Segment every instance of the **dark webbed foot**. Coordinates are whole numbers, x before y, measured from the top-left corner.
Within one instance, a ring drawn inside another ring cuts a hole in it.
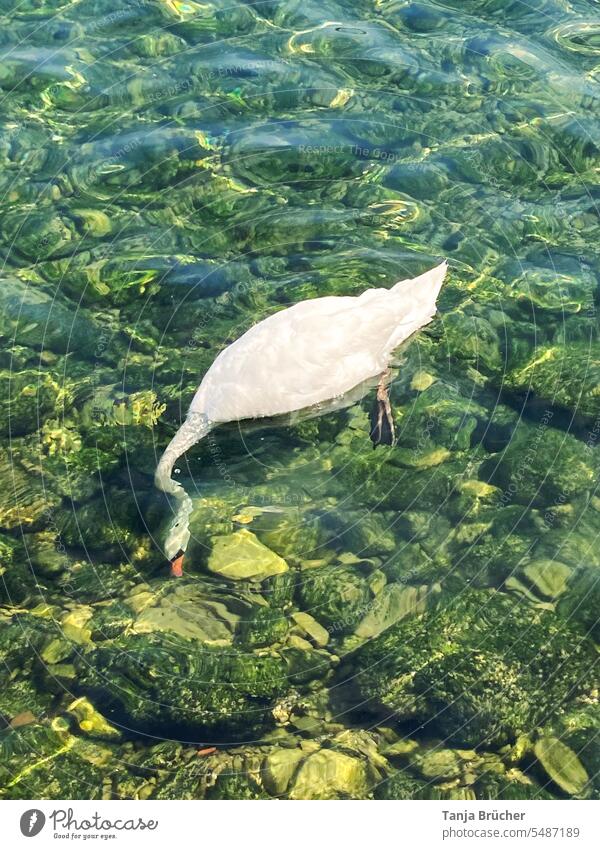
[[[395,442],[395,431],[392,413],[387,386],[387,381],[391,373],[388,369],[382,376],[377,388],[376,398],[371,411],[370,418],[371,430],[370,437],[375,447],[380,444],[392,446]]]

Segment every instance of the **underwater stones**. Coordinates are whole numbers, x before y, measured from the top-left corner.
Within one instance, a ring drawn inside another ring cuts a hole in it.
[[[409,800],[419,798],[428,798],[426,793],[427,785],[424,781],[420,780],[406,771],[402,770],[398,770],[390,776],[385,778],[376,785],[374,791],[375,798],[381,800]]]
[[[305,757],[305,752],[298,748],[279,748],[270,753],[265,759],[262,769],[262,779],[265,787],[272,796],[280,796],[284,795],[299,764]]]
[[[585,273],[579,264],[572,274],[561,273],[554,268],[550,269],[535,267],[527,267],[522,275],[514,279],[513,274],[518,271],[516,265],[507,269],[507,275],[511,280],[511,290],[517,302],[535,321],[536,311],[545,310],[555,313],[561,318],[568,313],[577,314],[594,309],[594,296],[597,284],[593,273]]]
[[[425,469],[437,466],[449,459],[451,455],[450,451],[446,448],[442,447],[427,446],[422,450],[416,451],[412,449],[398,449],[394,454],[394,463],[410,468],[421,469]]]
[[[553,725],[543,730],[543,737],[557,739],[574,753],[588,775],[591,783],[596,791],[600,790],[600,706],[592,700],[590,703],[578,705],[559,716]]]
[[[525,799],[532,798],[553,798],[527,775],[516,768],[508,769],[501,756],[493,752],[443,748],[444,743],[427,742],[422,746],[411,740],[401,740],[396,745],[404,750],[402,757],[403,763],[401,768],[376,788],[375,798],[453,799],[457,800],[505,798]],[[386,756],[396,761],[395,745],[390,745],[385,750]]]
[[[279,652],[286,664],[289,683],[296,685],[302,685],[323,679],[329,674],[334,664],[338,662],[337,657],[322,649],[314,649],[310,642],[296,635],[290,634],[287,645]]]
[[[279,610],[268,607],[258,607],[242,619],[239,630],[239,637],[242,645],[253,648],[271,645],[284,640],[290,626],[286,617]]]
[[[70,227],[68,219],[61,219],[58,215],[49,218],[41,214],[31,213],[27,215],[12,215],[4,221],[5,232],[12,233],[15,240],[15,250],[26,258],[34,262],[58,255],[72,248],[71,243],[75,234],[74,229]]]
[[[25,539],[26,554],[35,574],[47,577],[51,576],[55,577],[64,571],[68,564],[65,552],[60,550],[60,541],[51,530],[27,535]]]
[[[597,465],[596,458],[587,450],[585,445],[569,434],[549,427],[547,418],[537,426],[522,423],[515,432],[510,443],[499,456],[486,461],[480,468],[480,477],[503,489],[502,500],[504,504],[514,503],[535,506],[562,503],[589,490],[594,481]]]
[[[556,798],[543,787],[532,781],[530,777],[522,773],[514,777],[486,772],[479,777],[474,787],[477,799],[486,800],[519,800],[523,801],[530,800],[550,800]]]
[[[503,358],[499,335],[490,322],[482,316],[457,311],[453,311],[444,315],[441,337],[439,341],[439,352],[441,357],[450,357],[473,363],[477,369],[485,374],[494,374],[503,369]]]
[[[418,370],[413,376],[410,384],[410,388],[415,391],[422,392],[428,389],[436,380],[435,376],[423,370]]]
[[[37,615],[30,613],[21,613],[13,615],[3,615],[0,621],[0,695],[3,687],[14,681],[23,679],[30,681],[34,679],[39,667],[38,660],[42,648],[47,641],[57,636],[58,632],[57,626],[51,618],[52,611],[46,608]]]
[[[572,574],[569,580],[568,592],[562,594],[556,605],[557,613],[567,621],[578,624],[583,633],[588,633],[596,642],[600,644],[600,618],[598,612],[600,608],[600,571],[594,566],[579,566]]]
[[[549,777],[566,793],[570,795],[581,795],[585,790],[588,780],[588,775],[576,754],[566,745],[558,739],[550,737],[542,737],[534,744],[534,753],[537,759]]]
[[[412,764],[425,779],[445,780],[459,777],[462,771],[463,762],[455,750],[447,749],[433,749],[418,755],[412,760]]]
[[[525,579],[531,583],[540,596],[553,600],[564,593],[567,589],[568,580],[572,573],[572,569],[564,564],[556,561],[548,560],[534,560],[522,568],[522,573]]]
[[[24,532],[41,529],[54,515],[60,499],[51,488],[44,486],[44,481],[27,473],[22,464],[20,454],[16,451],[17,445],[13,443],[13,451],[0,449],[0,478],[7,483],[0,490],[0,528],[11,530],[19,529]]]
[[[120,465],[122,445],[119,441],[123,434],[114,435],[109,448],[102,448],[97,438],[88,438],[88,444],[82,443],[77,432],[65,427],[55,427],[52,422],[48,428],[45,424],[42,433],[42,443],[48,454],[40,460],[39,469],[52,484],[60,495],[79,501],[91,499],[100,491],[106,476]],[[133,440],[129,439],[126,445],[131,453],[134,449]]]
[[[9,435],[14,436],[31,432],[37,429],[39,422],[55,411],[61,393],[61,389],[57,382],[48,374],[38,370],[29,369],[24,371],[0,371],[0,380],[7,385],[7,392],[0,405],[0,429],[5,436]]]
[[[61,636],[50,639],[40,651],[40,658],[46,664],[53,666],[68,659],[73,655],[75,648],[72,642]]]
[[[94,611],[89,623],[92,641],[96,643],[104,640],[113,639],[122,634],[132,626],[134,618],[131,608],[117,600],[98,602],[94,607]]]
[[[435,164],[426,162],[414,163],[407,162],[396,165],[384,176],[383,185],[395,189],[415,199],[429,199],[437,196],[448,184],[448,175],[444,170]]]
[[[591,643],[550,612],[535,612],[527,604],[496,592],[465,590],[456,598],[419,617],[403,620],[353,653],[353,671],[346,686],[347,696],[363,709],[369,703],[373,712],[394,713],[398,721],[415,720],[427,724],[430,730],[457,744],[470,746],[501,744],[534,726],[591,687],[593,652]],[[343,682],[343,670],[338,679]]]
[[[0,602],[14,604],[21,604],[36,591],[36,584],[35,577],[32,573],[22,548],[13,540],[9,537],[0,535]]]
[[[294,595],[296,584],[296,574],[291,571],[287,571],[279,574],[265,580],[261,586],[261,592],[273,609],[286,608],[292,601]]]
[[[3,681],[0,690],[0,723],[2,727],[9,725],[13,728],[28,724],[47,714],[53,699],[52,695],[39,685],[39,681],[18,675]]]
[[[423,454],[444,448],[453,451],[467,450],[471,445],[472,437],[479,420],[486,420],[487,411],[469,395],[462,394],[459,388],[453,383],[438,379],[422,389],[412,402],[403,409],[404,414],[400,421],[403,444],[412,448],[416,459]]]
[[[252,530],[263,544],[290,563],[298,563],[309,557],[315,557],[314,552],[319,544],[320,530],[318,521],[315,517],[299,509],[287,509],[284,514],[273,511],[260,510],[256,508],[257,512],[251,523]]]
[[[227,648],[226,650],[205,646],[200,651],[196,641],[183,638],[175,634],[165,632],[124,636],[102,644],[86,654],[84,667],[79,669],[78,690],[94,702],[110,722],[125,723],[131,728],[144,732],[193,735],[199,742],[223,736],[230,741],[248,739],[271,721],[270,710],[275,697],[281,693],[287,682],[284,662],[278,657],[261,657]]]
[[[0,732],[0,739],[4,757],[0,772],[0,797],[4,799],[22,799],[26,798],[49,799],[72,799],[84,797],[88,799],[110,798],[112,774],[119,769],[118,761],[110,746],[78,738],[54,727],[56,722],[51,726],[43,724],[32,724],[17,729]]]
[[[330,635],[326,629],[309,614],[300,612],[290,614],[296,625],[319,647],[323,647],[327,645]]]
[[[537,347],[527,359],[511,369],[505,376],[505,387],[520,392],[534,392],[536,396],[554,406],[567,408],[574,415],[588,421],[595,421],[600,413],[600,351],[597,343],[592,341],[583,341]]]
[[[92,355],[97,348],[98,339],[101,335],[98,327],[80,310],[76,311],[63,304],[59,299],[48,294],[34,285],[25,283],[15,278],[5,278],[0,281],[0,334],[8,338],[17,338],[20,344],[37,349],[41,348],[60,353],[71,351]]]
[[[90,737],[107,740],[115,740],[120,738],[121,733],[102,716],[88,699],[82,697],[72,702],[67,708],[67,712],[75,717],[79,728],[85,735]]]
[[[142,541],[140,511],[135,496],[130,492],[107,488],[103,491],[102,496],[81,504],[75,502],[61,511],[57,518],[57,525],[64,545],[80,548],[86,551],[101,551],[105,555],[112,550],[118,558],[125,551],[132,554]]]
[[[223,576],[233,580],[250,580],[259,581],[287,571],[288,566],[285,560],[263,545],[253,533],[244,528],[227,536],[216,537],[207,564],[209,571]]]
[[[265,799],[269,798],[267,794],[260,786],[252,776],[245,772],[241,771],[222,771],[217,777],[215,783],[206,790],[205,798],[211,800],[252,800]]]
[[[139,579],[134,567],[128,563],[114,564],[98,563],[90,560],[67,563],[68,567],[61,576],[57,584],[61,593],[81,602],[98,602],[124,595],[133,587],[133,582]]]
[[[289,795],[290,799],[302,800],[321,799],[364,799],[369,793],[369,785],[366,767],[361,760],[331,749],[321,749],[308,757],[299,768]]]
[[[425,585],[417,587],[395,584],[385,586],[372,602],[369,610],[355,628],[354,634],[361,639],[369,639],[378,635],[401,619],[407,616],[423,613],[430,602],[432,596],[439,592],[439,584],[436,588]]]
[[[206,588],[187,584],[177,586],[163,594],[150,599],[148,605],[144,607],[131,627],[131,632],[140,634],[164,631],[195,640],[207,645],[222,646],[230,645],[244,609],[250,610],[250,605],[237,602],[238,613],[227,606],[227,597],[220,599],[217,594],[213,599]]]
[[[397,546],[393,529],[394,520],[397,518],[395,512],[355,511],[344,510],[343,513],[329,512],[321,518],[324,539],[327,544],[334,546],[341,545],[345,550],[350,551],[361,557],[377,557],[392,553]],[[322,555],[320,550],[316,555]]]
[[[155,392],[151,390],[143,390],[138,392],[126,393],[120,390],[118,386],[104,386],[96,388],[92,398],[84,404],[81,410],[81,420],[83,425],[87,427],[92,426],[96,427],[113,425],[130,426],[143,426],[151,430],[156,424],[166,408],[166,404],[160,403]]]
[[[312,569],[303,572],[298,588],[299,602],[303,609],[325,625],[330,632],[345,632],[352,629],[363,614],[371,598],[367,582],[351,568],[332,566]]]
[[[93,615],[93,610],[92,606],[76,604],[60,618],[60,623],[62,634],[66,640],[84,647],[91,643],[91,629],[89,626],[89,622]]]

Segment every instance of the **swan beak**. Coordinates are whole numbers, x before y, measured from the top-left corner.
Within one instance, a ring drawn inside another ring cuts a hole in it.
[[[180,550],[176,556],[170,560],[171,570],[171,576],[176,578],[182,577],[183,573],[183,566],[184,552]]]

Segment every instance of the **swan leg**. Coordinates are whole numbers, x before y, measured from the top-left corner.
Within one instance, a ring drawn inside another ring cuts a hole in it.
[[[371,430],[370,437],[375,448],[378,444],[392,445],[395,443],[395,431],[391,407],[388,390],[388,383],[391,376],[391,369],[387,369],[382,375],[377,388],[376,398],[372,409],[370,418],[371,424]]]

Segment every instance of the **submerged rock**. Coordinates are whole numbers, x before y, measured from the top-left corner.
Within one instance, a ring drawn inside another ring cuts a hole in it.
[[[364,799],[369,791],[369,784],[365,765],[358,759],[332,749],[322,749],[308,757],[299,768],[292,788],[289,793],[289,798],[306,800],[315,799]]]
[[[600,348],[595,341],[583,341],[559,345],[543,346],[535,350],[527,360],[510,371],[505,377],[506,387],[525,393],[531,391],[551,405],[567,408],[572,414],[593,422],[600,413]]]
[[[305,757],[305,753],[300,748],[288,749],[277,749],[266,757],[263,767],[263,783],[271,795],[276,796],[281,796],[286,793],[291,780],[299,765]]]
[[[406,616],[423,613],[439,591],[439,586],[435,588],[426,586],[415,587],[393,584],[385,587],[373,602],[369,611],[357,626],[354,633],[360,638],[369,639],[378,635]]]
[[[558,739],[550,737],[541,737],[534,746],[534,754],[541,765],[550,778],[566,793],[570,795],[581,795],[584,791],[589,779],[586,771],[576,754],[566,745]]]
[[[489,482],[501,488],[503,492],[503,503],[543,506],[555,503],[561,503],[589,490],[594,482],[598,460],[587,450],[585,445],[569,434],[549,427],[547,419],[536,426],[522,423],[514,434],[510,443],[499,457],[490,459],[481,469],[482,475],[490,478]]]
[[[121,736],[120,732],[113,726],[99,713],[88,699],[84,698],[79,698],[73,702],[68,706],[67,711],[75,717],[80,730],[88,736],[95,738],[109,740],[118,740]]]
[[[206,646],[199,650],[197,642],[171,633],[153,633],[125,636],[103,644],[87,654],[78,679],[78,690],[89,696],[111,722],[125,724],[133,731],[189,735],[200,742],[225,737],[228,741],[248,739],[271,721],[270,710],[276,696],[285,691],[287,679],[284,662],[276,657],[262,657],[230,649],[222,650]]]
[[[505,743],[524,731],[532,730],[537,724],[592,687],[594,654],[591,643],[550,612],[533,612],[527,604],[496,592],[467,590],[444,606],[415,619],[403,620],[352,654],[353,666],[340,676],[349,703],[389,715],[393,713],[399,721],[408,720],[423,723],[428,730],[458,744],[476,746]]]
[[[120,770],[119,761],[114,752],[107,744],[98,744],[84,740],[42,724],[34,724],[17,729],[0,732],[0,744],[3,754],[0,770],[0,796],[4,799],[72,799],[79,798],[84,794],[87,799],[110,798],[112,777]]]
[[[320,622],[332,633],[344,633],[354,628],[357,622],[367,610],[371,597],[367,582],[352,568],[333,566],[308,570],[302,573],[302,579],[298,589],[299,598],[303,609]]]
[[[159,591],[156,595],[149,591],[147,599],[138,598],[143,606],[130,629],[132,633],[144,634],[164,631],[176,634],[182,637],[196,640],[206,645],[223,646],[231,644],[236,630],[243,614],[251,609],[249,604],[222,594],[211,593],[209,589],[200,586],[179,583],[175,588]]]
[[[208,560],[208,570],[233,580],[251,580],[260,581],[289,570],[285,560],[263,545],[252,532],[242,529],[228,536],[216,538]]]

